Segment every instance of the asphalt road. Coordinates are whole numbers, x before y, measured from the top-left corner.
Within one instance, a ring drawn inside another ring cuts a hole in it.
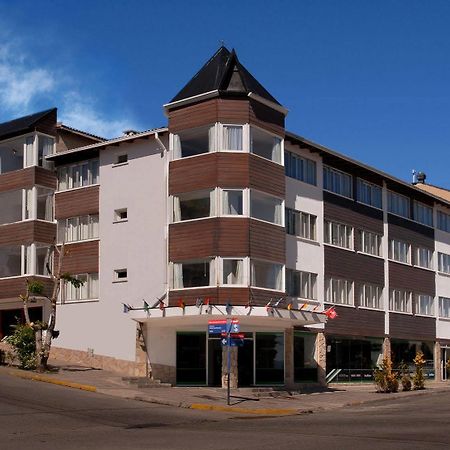
[[[348,449],[396,449],[450,449],[450,392],[437,392],[406,398],[373,403],[358,407],[349,407],[327,412],[285,417],[265,418],[250,416],[233,417],[229,414],[197,411],[156,405],[106,396],[12,377],[0,373],[0,450],[38,450],[95,449],[122,450],[133,449],[170,450],[174,449],[191,450],[212,449],[216,450],[309,449],[319,450]]]

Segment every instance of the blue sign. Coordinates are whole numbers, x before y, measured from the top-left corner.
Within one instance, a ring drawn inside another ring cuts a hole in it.
[[[227,325],[226,323],[224,324],[209,324],[208,327],[208,333],[211,334],[219,334],[226,333],[227,331]]]
[[[238,333],[240,330],[240,325],[237,319],[229,320],[220,320],[212,320],[208,322],[208,334],[219,334],[231,332],[232,333]]]

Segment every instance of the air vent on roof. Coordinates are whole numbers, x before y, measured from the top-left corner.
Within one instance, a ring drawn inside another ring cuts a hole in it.
[[[417,183],[425,184],[426,176],[427,175],[423,172],[418,172],[417,175]]]
[[[138,133],[136,130],[128,129],[130,130],[124,130],[123,133],[125,136],[130,136],[134,135]]]

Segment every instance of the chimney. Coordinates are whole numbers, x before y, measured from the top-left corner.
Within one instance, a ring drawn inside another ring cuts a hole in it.
[[[128,129],[129,130],[124,130],[123,133],[124,136],[130,136],[134,135],[138,133],[136,130]]]

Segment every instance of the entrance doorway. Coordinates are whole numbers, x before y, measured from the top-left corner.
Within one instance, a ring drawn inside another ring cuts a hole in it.
[[[220,338],[208,339],[208,386],[222,386],[222,347]]]
[[[244,339],[244,344],[242,347],[238,347],[238,387],[246,387],[254,385],[254,343],[253,339]]]

